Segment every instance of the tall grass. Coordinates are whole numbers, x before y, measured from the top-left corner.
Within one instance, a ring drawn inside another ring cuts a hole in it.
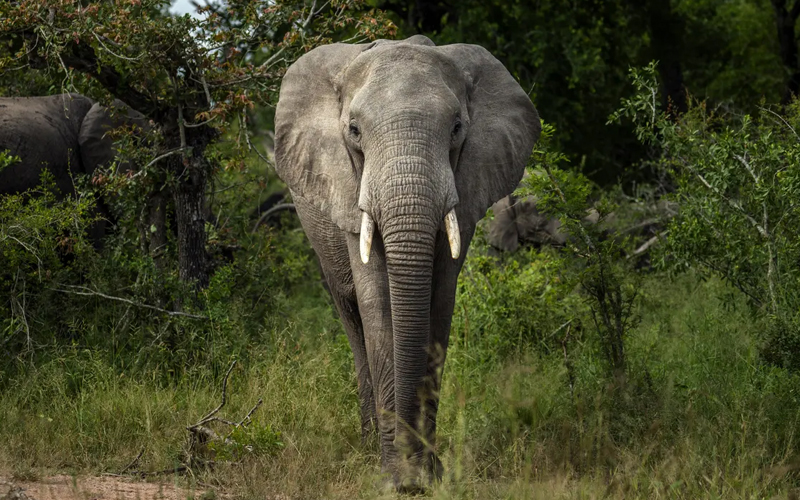
[[[578,339],[567,346],[574,383],[572,392],[563,349],[542,349],[533,344],[501,357],[491,336],[470,335],[466,307],[458,309],[442,390],[438,448],[447,471],[442,483],[431,492],[432,498],[769,498],[787,493],[797,483],[797,435],[800,407],[798,377],[759,362],[758,353],[760,324],[738,296],[721,283],[686,276],[673,280],[656,274],[646,279],[639,326],[631,334],[629,348],[633,381],[621,404],[609,396],[612,384],[602,377],[603,368],[589,343]],[[350,351],[334,316],[318,289],[316,298],[287,298],[283,325],[263,334],[263,343],[251,341],[246,359],[231,374],[224,416],[240,419],[260,397],[265,401],[254,416],[251,436],[260,436],[258,429],[272,429],[275,445],[218,465],[214,470],[201,472],[199,478],[243,498],[269,498],[279,493],[289,498],[391,498],[394,494],[380,489],[377,447],[360,444],[356,390]],[[144,447],[139,469],[155,471],[175,466],[183,457],[189,426],[220,402],[220,373],[192,369],[166,383],[157,368],[132,374],[120,370],[107,355],[84,348],[62,348],[46,362],[24,368],[7,380],[0,398],[0,465],[19,474],[42,474],[54,470],[91,474],[120,471]]]

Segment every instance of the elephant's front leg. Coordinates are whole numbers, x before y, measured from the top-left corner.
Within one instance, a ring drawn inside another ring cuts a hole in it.
[[[436,421],[437,417],[442,377],[447,350],[454,308],[458,276],[465,260],[466,250],[456,259],[452,259],[446,235],[441,231],[437,237],[436,255],[434,265],[431,310],[431,336],[429,348],[428,367],[426,379],[426,398],[422,407],[425,426],[425,437],[427,444],[425,452],[425,460],[436,477],[441,477],[442,469],[441,464],[435,454]],[[475,228],[465,227],[461,232],[462,248],[468,248]]]
[[[366,353],[373,384],[380,440],[382,472],[394,474],[398,456],[395,441],[396,422],[395,409],[395,393],[394,352],[389,287],[382,239],[378,233],[374,237],[369,262],[365,264],[360,260],[359,234],[349,234],[347,239],[350,255],[353,277],[364,334]]]
[[[366,442],[374,432],[376,427],[376,415],[373,384],[368,362],[363,329],[350,267],[348,246],[345,236],[339,228],[312,205],[304,201],[302,197],[294,196],[295,202],[300,220],[319,259],[323,274],[346,332],[353,353],[356,372],[361,413],[361,425],[362,441]]]

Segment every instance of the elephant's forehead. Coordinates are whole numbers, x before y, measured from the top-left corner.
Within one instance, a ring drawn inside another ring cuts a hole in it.
[[[458,87],[464,84],[463,76],[457,65],[435,47],[402,44],[380,45],[361,54],[351,66],[348,76],[355,83],[376,85],[381,84],[388,88],[420,87],[420,85]]]
[[[376,54],[363,62],[349,74],[352,94],[356,107],[365,108],[376,106],[384,109],[395,106],[406,107],[457,107],[461,96],[465,91],[465,81],[453,74],[454,67],[447,58],[437,53],[431,47],[405,47],[400,44],[375,50]]]

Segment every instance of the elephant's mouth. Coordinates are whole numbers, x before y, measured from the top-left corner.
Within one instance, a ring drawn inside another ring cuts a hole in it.
[[[452,259],[458,259],[461,252],[461,244],[460,231],[456,214],[454,207],[446,215],[444,219],[446,232],[451,252]],[[360,235],[360,256],[363,263],[368,263],[371,250],[373,237],[375,228],[375,222],[366,211],[362,213],[362,219]]]

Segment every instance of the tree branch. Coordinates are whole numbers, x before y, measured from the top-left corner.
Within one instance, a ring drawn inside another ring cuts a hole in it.
[[[800,134],[799,136],[794,127],[786,121],[784,117],[772,110],[768,108],[764,107],[759,107],[762,111],[766,111],[770,113],[776,117],[790,130],[791,130],[794,135],[800,140]],[[797,1],[800,3],[800,0]]]
[[[74,68],[79,71],[90,75],[112,94],[130,106],[146,115],[154,117],[157,121],[161,121],[168,111],[166,107],[158,105],[156,100],[131,87],[118,71],[108,64],[100,64],[97,55],[87,43],[81,44],[69,43],[62,56],[63,61],[66,65]]]
[[[164,313],[170,316],[177,316],[186,317],[194,319],[208,319],[207,317],[178,311],[172,311],[146,304],[133,301],[125,298],[108,295],[82,286],[64,285],[73,290],[68,290],[56,288],[47,288],[51,290],[63,293],[85,296],[96,296],[107,299],[126,303],[134,306],[153,310]]]
[[[757,186],[759,183],[759,178],[756,174],[752,167],[745,157],[737,154],[733,154],[734,158],[738,160],[745,168],[750,174],[754,180]]]
[[[737,202],[727,196],[708,182],[700,173],[686,163],[685,164],[687,169],[689,169],[701,182],[705,186],[716,194],[733,208],[743,215],[757,230],[762,237],[768,237],[766,230]]]

